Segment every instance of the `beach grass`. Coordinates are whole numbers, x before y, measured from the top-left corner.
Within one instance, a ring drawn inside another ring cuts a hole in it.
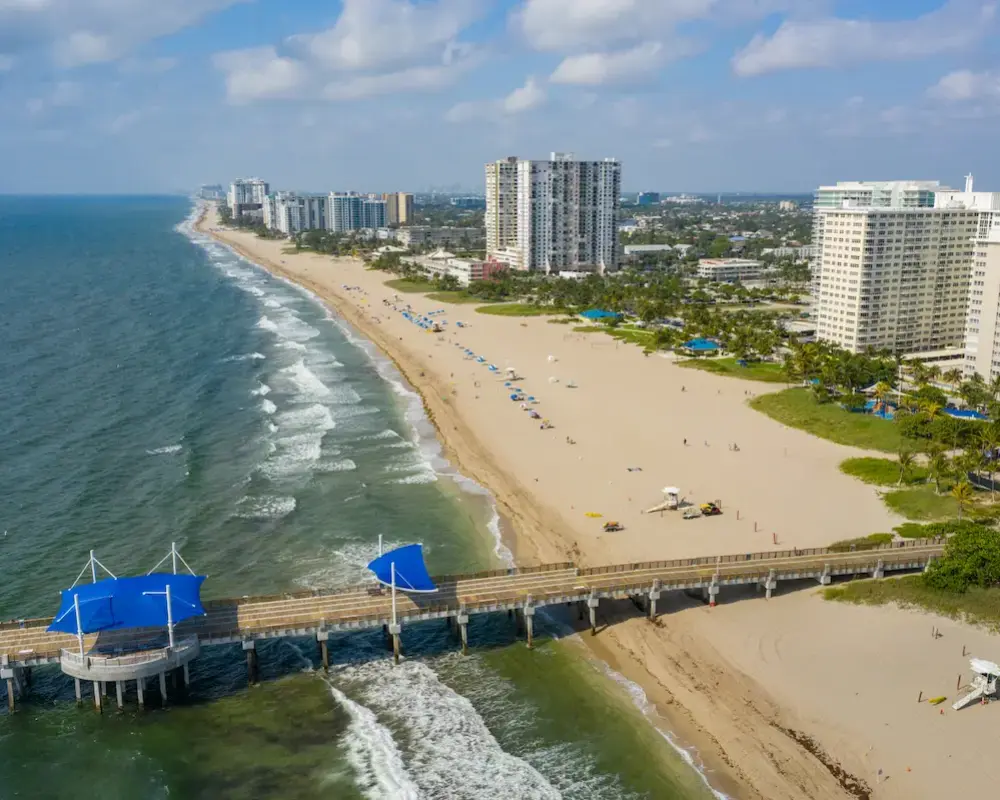
[[[464,290],[459,290],[455,291],[436,291],[427,293],[427,299],[435,301],[456,304],[481,304],[485,302],[490,302],[477,297],[470,295]]]
[[[829,546],[829,549],[835,552],[845,552],[849,551],[853,548],[859,550],[891,543],[895,536],[891,533],[874,533],[866,536],[843,540],[834,543]]]
[[[949,494],[937,494],[933,485],[926,485],[915,488],[901,489],[889,492],[883,496],[883,500],[890,509],[910,520],[936,521],[955,518],[959,513],[959,507],[957,501]]]
[[[794,388],[779,392],[757,396],[750,401],[751,407],[782,423],[836,443],[864,449],[895,453],[900,450],[904,442],[898,428],[893,422],[869,415],[848,412],[835,403],[819,404],[809,391],[803,388]]]
[[[619,341],[634,344],[644,348],[652,349],[655,339],[654,334],[648,331],[639,328],[622,326],[614,328],[602,325],[579,325],[572,328],[575,333],[604,333]]]
[[[500,303],[493,305],[487,305],[481,306],[475,309],[477,313],[501,316],[523,317],[542,316],[546,316],[561,313],[554,308],[524,303]]]
[[[692,369],[697,369],[728,377],[732,377],[763,382],[782,383],[787,383],[788,379],[783,366],[779,364],[765,362],[749,363],[745,366],[737,365],[737,358],[728,357],[724,358],[698,359],[690,359],[678,362],[679,366]]]
[[[918,608],[973,624],[982,624],[994,630],[1000,629],[1000,588],[972,588],[963,593],[944,592],[926,585],[921,574],[898,578],[855,581],[823,589],[823,596],[829,600],[868,605],[883,605],[893,603],[909,608]]]
[[[882,486],[896,486],[899,482],[900,475],[899,464],[897,460],[868,457],[848,458],[839,465],[841,471],[868,484]],[[927,469],[916,464],[908,468],[903,478],[903,485],[911,485],[925,482],[927,477]]]
[[[385,285],[397,291],[405,293],[423,293],[434,292],[437,288],[435,282],[416,279],[399,278],[386,281]]]

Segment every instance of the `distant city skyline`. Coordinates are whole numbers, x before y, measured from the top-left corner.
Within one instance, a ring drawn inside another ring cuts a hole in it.
[[[626,191],[742,192],[809,194],[815,186],[865,176],[888,180],[917,175],[953,183],[971,169],[985,185],[1000,185],[1000,163],[990,157],[1000,112],[1000,59],[989,45],[1000,31],[1000,14],[991,0],[688,0],[172,0],[35,0],[0,3],[0,149],[9,154],[0,173],[0,193],[166,192],[261,173],[282,187],[374,191],[478,190],[484,164],[509,155],[543,160],[550,151],[570,151],[585,159],[618,158]]]

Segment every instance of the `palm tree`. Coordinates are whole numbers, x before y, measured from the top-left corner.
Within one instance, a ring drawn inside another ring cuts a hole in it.
[[[963,374],[961,370],[956,368],[953,368],[943,373],[942,379],[946,382],[955,390],[963,380]]]
[[[898,454],[898,461],[900,470],[897,484],[898,486],[902,484],[908,470],[912,467],[915,462],[915,456],[912,451],[903,449]]]
[[[963,519],[963,514],[966,507],[972,503],[974,499],[974,493],[972,487],[967,480],[963,479],[953,486],[951,491],[952,497],[957,501],[959,512],[959,520]]]
[[[935,449],[930,457],[928,461],[928,478],[934,482],[935,486],[935,490],[937,494],[941,494],[941,481],[951,473],[951,462],[942,450]]]

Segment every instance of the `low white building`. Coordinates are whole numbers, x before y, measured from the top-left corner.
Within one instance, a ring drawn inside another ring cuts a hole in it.
[[[449,276],[453,277],[463,286],[468,286],[472,281],[484,280],[494,273],[507,268],[503,264],[493,261],[460,258],[444,250],[439,250],[427,256],[418,256],[404,257],[403,262],[416,266],[429,275],[435,277],[442,277]]]
[[[700,259],[698,269],[698,277],[714,282],[734,282],[755,279],[761,277],[762,267],[761,262],[749,259],[728,258],[730,259]]]
[[[401,245],[406,247],[427,246],[443,246],[470,249],[482,245],[484,241],[484,233],[482,229],[470,227],[448,227],[410,226],[396,231],[395,239]]]
[[[647,253],[666,252],[670,252],[674,251],[674,246],[669,244],[638,244],[634,245],[623,245],[623,254],[626,256],[638,255]]]

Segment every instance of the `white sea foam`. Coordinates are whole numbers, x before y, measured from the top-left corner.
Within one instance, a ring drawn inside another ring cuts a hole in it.
[[[175,444],[152,449],[147,449],[146,452],[149,455],[166,455],[175,454],[181,452],[184,446],[180,444]]]
[[[657,723],[658,714],[655,707],[648,699],[643,689],[637,684],[629,680],[603,662],[600,662],[602,670],[609,678],[623,687],[634,704],[678,754],[684,762],[698,774],[704,784],[717,800],[728,800],[728,796],[712,787],[694,748],[685,748],[679,745],[670,732],[663,729]]]
[[[281,375],[289,379],[303,399],[328,399],[331,395],[331,389],[319,379],[305,364],[304,360],[300,359],[292,365],[281,370]]]
[[[295,497],[283,496],[260,495],[262,496],[245,496],[238,503],[238,517],[252,519],[281,519],[295,510],[297,504]]]
[[[263,397],[271,392],[271,387],[266,384],[259,381],[257,389],[251,391],[251,396],[258,396]]]
[[[266,359],[266,355],[256,352],[232,356],[223,359],[224,362],[241,362],[251,360],[253,361]]]
[[[282,412],[277,416],[277,422],[282,429],[311,429],[317,431],[326,431],[335,427],[335,423],[329,408],[319,403]]]
[[[333,697],[348,713],[350,720],[346,741],[347,757],[356,774],[361,789],[370,800],[420,800],[420,790],[411,778],[404,764],[402,756],[389,730],[380,723],[372,711],[352,700],[330,682],[326,681]]]
[[[408,767],[423,797],[455,797],[457,787],[462,787],[460,796],[472,798],[517,798],[525,800],[556,800],[562,796],[530,763],[503,750],[471,702],[442,682],[431,668],[419,661],[408,661],[394,667],[384,659],[344,669],[342,675],[361,687],[360,702],[380,716],[399,720],[407,728],[410,752]]]
[[[353,471],[357,469],[356,463],[352,459],[347,458],[343,459],[330,461],[321,461],[317,467],[317,471],[327,473]]]
[[[277,411],[277,407],[274,402],[264,399],[261,403],[261,409],[265,414],[272,415]],[[273,430],[277,430],[276,426]]]
[[[432,469],[427,469],[418,473],[402,478],[391,481],[391,483],[404,485],[423,484],[433,483],[437,481],[437,475]]]
[[[277,333],[278,327],[276,323],[267,316],[265,315],[260,317],[256,325],[257,328],[271,332]]]

